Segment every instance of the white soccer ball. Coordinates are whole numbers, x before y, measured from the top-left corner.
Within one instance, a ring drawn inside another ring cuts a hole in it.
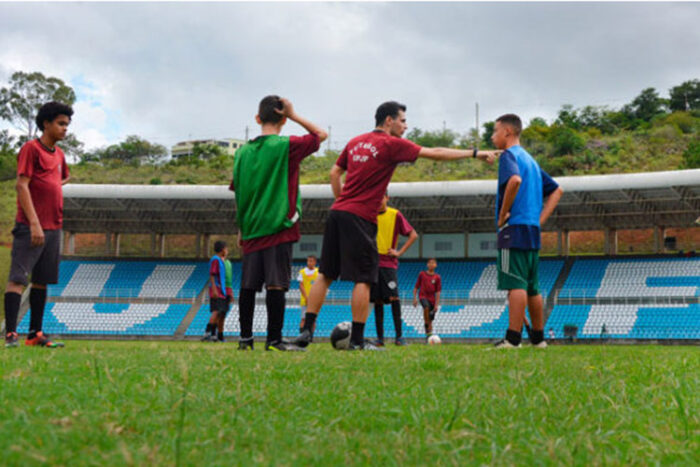
[[[428,339],[428,344],[431,345],[440,345],[441,343],[442,342],[440,337],[436,334],[432,334]]]
[[[352,323],[347,321],[337,324],[331,333],[330,340],[333,347],[337,350],[347,350],[350,346]]]

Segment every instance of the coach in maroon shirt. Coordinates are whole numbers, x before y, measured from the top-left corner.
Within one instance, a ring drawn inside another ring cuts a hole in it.
[[[62,347],[63,343],[54,343],[41,331],[47,292],[46,284],[57,284],[61,233],[63,218],[63,202],[62,185],[68,181],[69,173],[64,154],[55,144],[65,138],[73,111],[71,107],[57,102],[49,102],[40,108],[35,120],[38,128],[42,129],[42,137],[24,143],[18,156],[17,179],[17,208],[16,223],[12,232],[13,236],[10,273],[4,300],[6,326],[5,347],[14,347],[18,346],[17,321],[23,288],[29,284],[30,275],[32,284],[29,298],[31,310],[29,332],[25,344],[46,347]]]
[[[332,206],[326,223],[322,247],[320,273],[310,292],[304,330],[294,342],[303,348],[310,343],[314,324],[331,283],[337,279],[353,281],[355,285],[352,295],[352,314],[353,318],[350,350],[377,350],[374,346],[364,342],[364,326],[369,313],[370,285],[377,282],[379,261],[376,243],[377,227],[376,220],[383,197],[397,164],[413,162],[419,157],[445,161],[474,157],[493,163],[497,156],[496,151],[461,150],[445,148],[424,148],[401,138],[406,129],[406,106],[393,101],[380,104],[375,115],[376,126],[374,131],[355,137],[347,144],[330,173],[331,184],[336,201]],[[342,175],[347,172],[345,184],[341,182]]]

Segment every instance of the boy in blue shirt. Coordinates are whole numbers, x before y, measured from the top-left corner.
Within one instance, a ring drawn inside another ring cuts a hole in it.
[[[201,341],[224,342],[224,324],[226,315],[228,311],[230,302],[227,298],[226,275],[227,270],[225,262],[228,254],[228,250],[226,242],[222,241],[216,241],[214,245],[214,254],[209,262],[209,273],[210,319],[206,326],[205,335]]]
[[[499,290],[508,290],[509,324],[505,339],[497,343],[495,347],[506,348],[519,347],[527,306],[532,322],[531,342],[534,347],[543,348],[547,346],[544,337],[543,299],[539,291],[538,276],[540,240],[540,226],[544,224],[558,204],[563,192],[559,186],[520,145],[519,137],[522,129],[522,122],[516,114],[506,114],[496,120],[492,140],[497,149],[504,150],[499,159],[498,191],[496,205],[496,219],[498,231],[498,254],[497,265]]]

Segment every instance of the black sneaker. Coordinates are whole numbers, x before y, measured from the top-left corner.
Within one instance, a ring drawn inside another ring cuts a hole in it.
[[[297,338],[295,338],[292,344],[298,347],[303,348],[307,347],[311,343],[313,338],[312,333],[308,329],[304,329]]]
[[[281,340],[282,341],[270,342],[266,342],[265,347],[265,351],[290,351],[295,352],[305,351],[305,349],[294,344]]]
[[[348,350],[353,351],[386,351],[386,347],[378,347],[368,341],[364,341],[361,345],[351,343]]]
[[[253,351],[254,349],[254,342],[251,338],[250,340],[243,340],[239,341],[238,350],[246,351],[248,350]]]
[[[7,348],[11,348],[18,347],[19,345],[18,334],[15,332],[10,332],[6,334],[5,341],[5,347]]]

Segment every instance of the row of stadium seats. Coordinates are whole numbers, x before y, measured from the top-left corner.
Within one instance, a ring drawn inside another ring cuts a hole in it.
[[[700,296],[700,258],[663,258],[659,259],[634,259],[614,260],[606,259],[584,260],[580,259],[576,260],[560,293],[559,297],[570,297],[583,298],[587,297],[604,298],[658,297],[673,296],[695,297]]]
[[[598,338],[602,337],[640,339],[700,339],[700,304],[681,305],[648,306],[644,305],[556,305],[546,325],[547,330],[552,329],[557,338],[564,338],[564,326],[576,326],[578,330],[577,337],[582,338]]]

